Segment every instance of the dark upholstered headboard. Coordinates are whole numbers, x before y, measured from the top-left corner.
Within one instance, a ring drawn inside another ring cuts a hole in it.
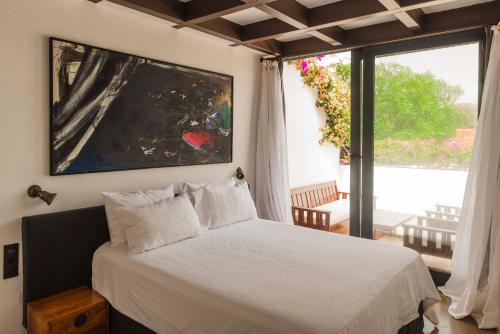
[[[22,217],[23,265],[23,324],[26,325],[26,305],[30,302],[53,294],[84,285],[91,286],[92,264],[93,255],[96,249],[105,242],[109,240],[109,234],[104,206],[99,206],[27,217]]]

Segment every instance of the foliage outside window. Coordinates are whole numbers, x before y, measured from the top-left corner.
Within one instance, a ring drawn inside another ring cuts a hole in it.
[[[437,78],[431,72],[415,73],[409,67],[394,63],[382,63],[376,65],[375,110],[374,131],[375,163],[385,165],[397,165],[438,168],[467,168],[469,163],[476,119],[476,107],[471,104],[457,103],[458,98],[464,93],[460,86],[451,85]],[[326,113],[326,121],[324,127],[320,129],[322,135],[320,143],[330,143],[348,153],[350,130],[350,64],[336,63],[325,66],[321,64],[321,57],[290,61],[300,73],[305,84],[317,91],[316,105]]]
[[[350,138],[350,89],[349,85],[350,75],[350,66],[342,63],[331,64],[326,66],[321,64],[322,55],[318,57],[296,60],[290,62],[299,70],[304,83],[308,86],[315,89],[317,93],[316,106],[324,111],[326,115],[325,125],[320,129],[321,133],[320,144],[327,143],[331,143],[336,147],[347,152]]]
[[[457,103],[464,90],[459,86],[451,85],[440,79],[430,72],[420,73],[413,72],[409,67],[394,63],[379,63],[375,69],[375,134],[375,163],[386,165],[398,165],[440,168],[467,168],[470,160],[477,111],[475,106],[471,104]]]

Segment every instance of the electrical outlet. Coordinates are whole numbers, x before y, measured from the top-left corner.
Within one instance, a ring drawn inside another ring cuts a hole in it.
[[[3,278],[6,279],[18,276],[19,253],[19,242],[14,244],[4,245],[4,273]]]

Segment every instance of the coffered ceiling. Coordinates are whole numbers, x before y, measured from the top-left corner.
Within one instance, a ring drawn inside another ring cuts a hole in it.
[[[191,28],[217,37],[229,41],[231,46],[244,46],[271,56],[293,57],[324,52],[344,51],[359,47],[479,28],[500,22],[500,0],[181,0],[109,0],[109,1],[171,22],[176,29]],[[87,0],[97,4],[106,0]]]

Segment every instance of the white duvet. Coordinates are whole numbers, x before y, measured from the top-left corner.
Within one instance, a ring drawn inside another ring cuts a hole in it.
[[[127,255],[126,244],[111,247],[107,242],[96,251],[93,262],[93,285],[117,310],[158,333],[263,334],[269,333],[304,334],[376,333],[385,334],[396,333],[399,328],[418,317],[418,305],[422,300],[426,309],[440,298],[428,271],[419,254],[408,249],[364,239],[349,237],[257,219],[209,231],[200,236],[136,255]]]

